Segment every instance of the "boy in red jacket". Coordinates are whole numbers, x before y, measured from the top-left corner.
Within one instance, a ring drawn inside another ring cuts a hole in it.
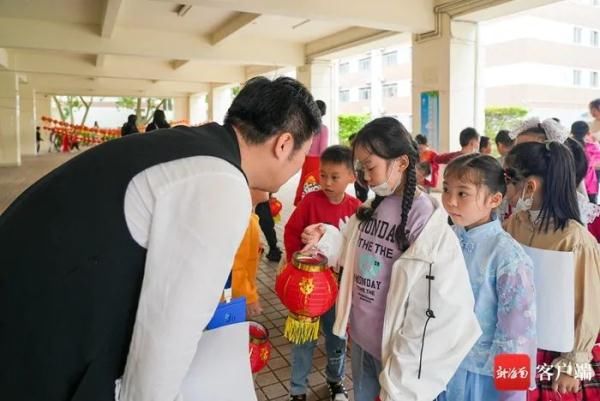
[[[351,151],[347,146],[335,145],[327,148],[320,157],[320,181],[321,189],[307,194],[297,206],[285,227],[284,236],[284,244],[288,263],[295,252],[303,249],[305,245],[301,240],[301,235],[305,227],[312,224],[325,223],[338,227],[354,214],[362,202],[345,192],[348,185],[355,181]],[[327,357],[326,377],[332,401],[347,401],[347,394],[343,384],[346,341],[332,334],[332,328],[335,318],[335,305],[326,314],[321,317],[321,325],[325,338]],[[313,352],[317,341],[296,345],[292,349],[292,368],[290,392],[290,400],[297,401],[306,401],[306,390],[312,365]]]

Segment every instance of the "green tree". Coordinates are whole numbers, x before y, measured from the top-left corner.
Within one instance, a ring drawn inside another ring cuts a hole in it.
[[[79,124],[84,126],[90,109],[94,102],[94,98],[92,95],[87,102],[83,96],[53,96],[53,99],[56,105],[62,121],[67,121],[67,118],[71,124],[75,124],[74,118],[77,111],[83,107],[85,110],[82,119]]]
[[[348,138],[352,135],[358,132],[371,118],[370,114],[349,114],[343,115],[343,114],[338,116],[339,133],[338,133],[341,144],[342,143],[348,144]]]
[[[152,118],[154,111],[158,109],[169,110],[173,110],[173,100],[169,98],[159,98],[149,97],[145,98],[139,97],[119,97],[116,102],[117,109],[123,109],[135,111],[137,119],[137,124],[142,125],[146,125]]]
[[[523,118],[527,115],[528,111],[526,108],[515,106],[511,106],[507,107],[489,107],[485,109],[485,135],[489,137],[493,140],[495,137],[498,131],[503,129],[510,130],[516,128]]]

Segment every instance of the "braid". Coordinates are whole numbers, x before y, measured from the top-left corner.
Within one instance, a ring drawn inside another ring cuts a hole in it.
[[[407,219],[408,221],[408,215],[412,207],[413,202],[416,189],[416,167],[415,169],[416,161],[415,156],[409,153],[409,166],[407,170],[407,181],[404,190],[402,205],[401,220],[400,225],[396,231],[395,236],[396,241],[400,250],[404,252],[410,245],[408,237],[409,233],[406,229]]]
[[[372,219],[374,215],[375,211],[384,198],[380,196],[376,196],[370,205],[371,206],[361,206],[356,213],[357,217],[361,222],[361,224]]]

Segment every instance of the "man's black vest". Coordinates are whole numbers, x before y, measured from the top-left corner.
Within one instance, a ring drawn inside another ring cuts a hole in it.
[[[213,123],[197,128],[179,127],[157,131],[149,135],[132,135],[100,145],[83,153],[48,174],[19,196],[0,218],[0,399],[10,401],[106,401],[114,399],[114,380],[123,374],[133,328],[144,271],[146,251],[135,242],[127,229],[124,212],[124,199],[127,186],[135,175],[154,165],[192,156],[207,155],[224,159],[241,170],[240,150],[233,129]],[[219,189],[206,188],[206,196]]]

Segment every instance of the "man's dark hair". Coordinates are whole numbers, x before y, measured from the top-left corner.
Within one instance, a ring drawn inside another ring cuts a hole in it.
[[[428,143],[427,137],[421,134],[419,134],[415,137],[415,141],[416,141],[418,145],[427,145]]]
[[[326,148],[323,152],[320,157],[320,163],[327,163],[344,164],[350,171],[354,171],[353,168],[353,162],[352,151],[349,147],[341,145],[333,145]]]
[[[472,140],[477,139],[481,136],[479,134],[474,128],[470,127],[466,127],[468,128],[463,129],[460,133],[459,139],[461,147],[467,146]]]
[[[592,108],[600,110],[600,98],[592,100],[589,104],[589,107]]]
[[[246,82],[230,107],[225,118],[225,124],[231,124],[237,128],[245,141],[251,144],[262,144],[271,137],[288,131],[294,137],[294,149],[298,149],[319,130],[321,123],[321,114],[311,94],[301,83],[294,79],[286,77],[280,77],[274,80],[263,77],[256,77]]]
[[[572,124],[571,128],[571,132],[576,139],[582,144],[584,143],[584,139],[585,137],[589,132],[590,131],[589,126],[586,121],[577,121]]]
[[[480,145],[479,150],[481,151],[487,147],[489,147],[488,146],[490,142],[490,138],[486,136],[481,136],[480,141]]]
[[[321,115],[321,116],[325,116],[327,108],[326,104],[324,101],[320,100],[316,100],[317,107],[319,108]]]
[[[510,138],[509,131],[507,130],[499,130],[495,138],[496,145],[501,144],[505,146],[510,147],[514,145],[514,140]]]

